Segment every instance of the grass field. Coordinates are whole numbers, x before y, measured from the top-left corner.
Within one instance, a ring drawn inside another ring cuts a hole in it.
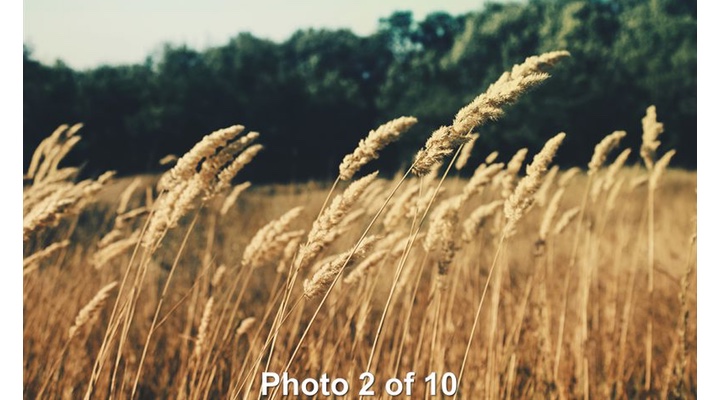
[[[695,398],[696,389],[696,173],[666,168],[673,151],[654,154],[662,128],[649,108],[645,121],[640,161],[628,166],[622,144],[624,133],[612,133],[588,157],[589,166],[559,171],[551,162],[565,135],[554,136],[538,154],[495,155],[478,148],[462,167],[462,150],[471,148],[469,130],[531,85],[545,79],[526,61],[484,94],[477,107],[461,110],[452,126],[436,131],[410,167],[390,178],[355,173],[393,136],[413,122],[402,118],[376,129],[340,167],[340,179],[330,182],[277,185],[231,185],[232,178],[259,150],[255,135],[235,126],[209,134],[163,175],[79,180],[73,167],[59,167],[62,158],[77,141],[74,128],[62,127],[41,146],[26,176],[24,195],[24,385],[26,398],[176,398],[185,399],[282,397],[284,387],[263,387],[287,371],[289,397],[327,398],[347,387],[345,398],[390,398],[392,393],[410,394],[412,398],[630,398]],[[458,167],[474,171],[471,179],[459,177]]]

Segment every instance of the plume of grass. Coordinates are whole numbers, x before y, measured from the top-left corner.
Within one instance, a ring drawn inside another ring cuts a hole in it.
[[[474,171],[473,175],[463,188],[461,202],[464,203],[468,200],[482,188],[491,182],[493,178],[501,172],[505,164],[499,163],[488,165],[482,164]]]
[[[451,126],[442,126],[433,132],[423,148],[417,153],[414,164],[411,168],[413,173],[419,176],[429,175],[433,171],[437,173],[439,166],[445,157],[455,152],[457,147],[467,142],[471,137],[456,133]]]
[[[483,124],[487,121],[496,119],[503,114],[502,107],[514,103],[521,94],[549,78],[546,69],[553,66],[562,59],[571,55],[566,51],[552,51],[541,55],[528,57],[523,63],[512,67],[511,71],[506,72],[482,94],[477,97],[469,104],[458,112],[453,123],[453,129],[461,135],[466,135],[474,128]]]
[[[96,317],[102,307],[110,292],[117,284],[117,281],[114,281],[101,288],[96,294],[79,312],[76,317],[73,325],[69,328],[68,335],[69,339],[72,339],[82,327],[87,325],[92,320]]]
[[[338,225],[372,182],[376,179],[378,172],[375,172],[357,180],[348,186],[342,194],[336,196],[333,201],[318,217],[314,222],[305,244],[301,246],[298,254],[296,268],[298,270],[305,266],[309,265],[334,238],[332,232]]]
[[[370,271],[386,259],[389,251],[384,249],[375,251],[357,265],[343,280],[344,283],[351,286],[359,284]]]
[[[546,205],[548,196],[550,189],[559,170],[558,166],[554,164],[547,173],[542,183],[535,196],[535,200],[537,204],[544,207]]]
[[[655,164],[656,151],[660,144],[657,138],[664,130],[663,124],[657,121],[656,110],[654,106],[650,106],[647,110],[646,116],[642,119],[643,131],[642,142],[640,153],[649,174],[647,204],[648,216],[647,233],[648,237],[647,256],[648,278],[647,284],[648,306],[648,315],[646,336],[645,375],[644,389],[648,393],[652,388],[653,331],[654,302],[655,236],[655,193],[659,179],[675,152],[674,150],[668,151],[659,162]]]
[[[230,187],[232,180],[239,171],[252,161],[255,156],[263,149],[262,145],[257,144],[249,147],[245,150],[231,163],[223,170],[218,174],[218,183],[213,189],[213,193],[217,193]]]
[[[57,167],[62,160],[82,138],[73,135],[84,125],[77,124],[65,131],[61,131],[59,135],[53,138],[55,134],[51,135],[50,140],[46,144],[42,150],[42,162],[38,163],[37,170],[33,173],[28,172],[28,176],[32,176],[33,181],[36,183],[52,179],[52,177],[57,171]]]
[[[521,169],[528,152],[528,148],[523,148],[518,150],[508,163],[506,170],[502,177],[502,198],[508,198],[512,194],[517,182],[517,174]]]
[[[533,203],[534,196],[551,161],[565,137],[565,133],[560,133],[547,141],[543,148],[534,158],[532,163],[527,167],[526,176],[519,182],[512,195],[508,197],[504,205],[504,211],[507,221],[504,232],[507,237],[513,232],[517,223],[522,216]]]
[[[521,94],[544,81],[551,76],[544,70],[554,65],[560,60],[570,55],[567,51],[553,51],[536,56],[528,57],[523,64],[513,66],[511,71],[503,73],[497,81],[489,86],[485,93],[479,95],[470,103],[458,111],[451,126],[442,126],[435,131],[427,141],[424,147],[417,154],[411,170],[415,174],[421,176],[427,174],[435,164],[439,163],[447,156],[453,153],[457,147],[470,140],[470,132],[477,127],[482,125],[491,120],[495,120],[504,114],[502,108],[515,102]]]
[[[248,317],[244,319],[243,319],[238,327],[235,332],[236,337],[240,337],[245,334],[247,334],[256,321],[256,317]]]
[[[42,160],[47,157],[60,139],[61,135],[70,127],[66,124],[62,124],[49,136],[41,141],[35,150],[28,168],[28,172],[24,175],[26,179],[34,179],[39,168]]]
[[[555,226],[553,233],[555,236],[560,235],[580,212],[580,207],[573,207],[562,214]]]
[[[245,182],[235,186],[225,199],[220,210],[220,215],[225,216],[231,207],[237,200],[237,199],[241,193],[251,186],[251,182]]]
[[[372,160],[379,158],[379,151],[389,144],[397,140],[401,134],[408,130],[417,123],[416,117],[400,117],[390,121],[371,131],[366,138],[361,140],[353,153],[346,155],[339,167],[339,177],[343,180],[349,180],[363,166]]]
[[[300,206],[290,210],[277,219],[270,222],[261,228],[253,237],[245,249],[242,258],[242,264],[252,268],[256,268],[274,260],[282,253],[288,243],[296,237],[287,234],[288,228],[293,221],[299,217],[304,208]]]
[[[626,131],[615,131],[601,140],[596,146],[591,160],[588,165],[588,175],[592,176],[601,168],[607,158],[608,154],[616,147],[619,145],[620,140],[626,136]]]
[[[555,192],[543,216],[539,233],[539,241],[545,242],[547,238],[550,231],[551,225],[556,214],[559,208],[559,204],[565,190],[564,188],[561,188]]]
[[[446,189],[441,187],[435,192],[431,190],[426,192],[421,196],[416,197],[415,201],[410,203],[410,205],[407,209],[405,214],[406,218],[410,219],[417,215],[421,215],[424,210],[428,210],[432,207],[432,203],[436,200],[439,199],[442,194],[445,193]]]
[[[646,113],[642,120],[643,132],[640,154],[648,170],[652,170],[654,163],[656,151],[660,144],[657,138],[664,130],[664,125],[657,121],[656,107],[653,105],[647,108]]]
[[[211,282],[211,287],[214,289],[218,287],[221,283],[222,279],[227,271],[227,268],[224,264],[219,266],[213,275],[213,276],[210,282]]]
[[[326,292],[342,271],[343,267],[348,265],[364,255],[367,251],[371,249],[374,244],[378,239],[376,236],[367,236],[361,242],[355,251],[350,250],[345,252],[337,257],[332,261],[327,263],[320,267],[318,271],[309,279],[304,282],[304,297],[311,299]]]
[[[76,167],[64,167],[53,171],[46,177],[42,180],[42,184],[45,185],[56,182],[74,180],[77,176],[80,171],[80,169]]]
[[[276,268],[276,272],[279,274],[283,274],[287,272],[292,261],[293,257],[297,252],[302,240],[302,236],[306,233],[302,229],[296,232],[295,237],[287,242],[286,244],[279,262]]]
[[[503,205],[505,201],[497,200],[490,203],[479,206],[471,213],[463,223],[463,239],[465,242],[469,242],[476,238],[486,219],[495,214]]]
[[[217,148],[225,146],[230,141],[239,135],[245,128],[240,125],[235,125],[215,131],[207,135],[201,140],[189,151],[178,160],[174,167],[163,176],[158,184],[159,190],[168,190],[176,185],[193,177],[196,173],[198,165],[205,159],[209,158],[215,154]]]
[[[132,180],[132,182],[124,189],[119,198],[120,199],[116,213],[119,215],[125,213],[127,210],[129,202],[135,190],[140,186],[141,180],[138,176]]]
[[[663,155],[656,163],[653,168],[652,173],[649,178],[649,187],[651,191],[655,191],[657,189],[660,180],[670,161],[677,151],[673,150],[670,150]]]
[[[606,202],[606,208],[609,213],[615,210],[617,199],[626,180],[622,179],[617,179],[609,190]]]
[[[195,345],[193,353],[193,357],[199,361],[203,351],[203,346],[207,338],[208,330],[214,304],[214,297],[210,297],[207,301],[205,305],[198,330],[197,336],[195,341]]]
[[[485,159],[485,164],[491,164],[496,160],[499,155],[499,153],[498,151],[494,151],[487,155]]]
[[[167,154],[159,160],[159,164],[163,166],[172,164],[177,162],[178,158],[175,154]]]
[[[420,191],[420,185],[414,185],[410,184],[405,189],[396,199],[391,205],[387,212],[385,217],[383,220],[383,224],[387,230],[398,226],[405,216],[408,206],[411,202],[413,197]]]
[[[561,187],[567,187],[572,179],[579,174],[580,170],[580,168],[576,167],[571,167],[562,174],[558,180],[558,186]]]
[[[149,212],[149,208],[142,206],[144,207],[139,207],[116,216],[114,223],[115,229],[120,229],[124,227],[127,222],[138,217],[138,216],[143,215]]]
[[[609,166],[603,180],[603,190],[607,191],[612,187],[616,180],[617,175],[620,170],[625,164],[631,152],[631,148],[626,148],[628,149],[623,150]]]
[[[136,229],[129,237],[118,240],[103,247],[96,252],[93,256],[91,262],[95,269],[99,269],[106,265],[113,259],[130,249],[134,248],[138,242],[140,237],[140,231]]]
[[[206,136],[178,161],[175,166],[161,177],[158,187],[166,192],[157,202],[155,210],[150,219],[147,230],[142,239],[143,247],[154,248],[161,241],[168,229],[174,228],[182,217],[193,208],[195,200],[204,192],[206,201],[230,185],[230,181],[240,169],[250,162],[262,147],[257,145],[246,147],[260,135],[256,131],[235,139],[244,128],[238,124],[212,133]]]
[[[46,227],[55,225],[65,216],[79,211],[85,204],[91,200],[94,196],[112,176],[114,172],[102,174],[97,180],[85,180],[75,184],[67,183],[55,186],[56,190],[39,200],[30,198],[27,210],[24,204],[23,229],[23,239],[27,240],[36,232]],[[34,196],[30,193],[29,197]]]
[[[445,200],[440,203],[431,216],[429,228],[423,244],[424,249],[429,253],[437,253],[438,272],[441,276],[446,275],[450,264],[456,251],[455,238],[455,231],[459,221],[458,212],[463,200],[461,196],[456,196]]]

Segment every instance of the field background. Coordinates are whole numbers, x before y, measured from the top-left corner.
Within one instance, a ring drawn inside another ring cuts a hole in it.
[[[590,397],[643,398],[645,327],[649,318],[654,321],[654,397],[693,398],[696,385],[696,309],[693,236],[696,174],[670,169],[657,195],[655,289],[652,305],[647,301],[645,186],[624,189],[611,211],[603,194],[593,205],[580,232],[589,236],[580,242],[580,261],[574,270],[570,265],[575,225],[538,246],[538,231],[545,209],[534,206],[499,259],[503,274],[496,276],[489,289],[492,296],[482,313],[462,391],[476,396],[521,398],[548,397],[573,398],[583,397],[582,359],[589,359],[587,390]],[[277,312],[276,283],[287,276],[276,271],[278,259],[251,269],[238,263],[250,239],[261,227],[299,204],[305,207],[293,228],[309,228],[328,191],[327,184],[264,185],[245,190],[224,216],[219,216],[222,198],[192,212],[175,230],[170,231],[151,260],[119,371],[118,395],[126,397],[161,291],[175,257],[179,255],[177,270],[162,314],[168,317],[155,333],[138,391],[141,398],[180,397],[186,387],[188,397],[225,397],[241,375],[242,363],[255,361],[271,321],[260,322],[263,317]],[[100,308],[98,321],[72,341],[66,335],[77,313],[106,282],[120,281],[131,259],[132,247],[118,254],[97,269],[93,264],[101,237],[112,230],[119,196],[134,178],[123,178],[99,192],[97,202],[55,229],[40,235],[37,243],[69,239],[72,245],[44,260],[24,281],[26,397],[33,397],[45,382],[56,397],[77,398],[86,387],[89,372],[101,344],[112,300]],[[457,253],[447,280],[453,300],[444,314],[445,336],[431,352],[429,339],[433,318],[434,266],[420,244],[410,252],[402,285],[385,326],[387,336],[378,349],[374,369],[378,382],[405,372],[458,371],[476,306],[494,256],[502,223],[501,212],[491,216],[479,233]],[[292,377],[317,377],[324,372],[348,379],[355,394],[397,263],[397,255],[383,260],[357,285],[338,284],[314,324],[290,371]],[[191,355],[196,345],[205,306],[211,296],[217,300],[210,329],[238,329],[247,318],[258,319],[246,333],[210,344],[205,374],[198,378]],[[269,371],[281,371],[318,300],[308,301],[282,331]],[[376,193],[360,199],[361,218],[324,253],[334,255],[352,246],[393,181],[378,181]],[[587,177],[576,176],[566,189],[559,211],[573,208],[582,197]],[[152,188],[158,178],[146,175],[132,195],[129,209],[145,206],[145,188]],[[581,341],[583,278],[589,279],[587,310],[588,342]],[[499,192],[487,188],[462,213],[498,198]],[[462,190],[467,181],[451,177],[439,202]],[[636,168],[621,171],[619,180],[628,183],[643,170]],[[227,267],[224,277],[216,287],[210,281],[221,265]],[[410,232],[411,218],[394,228],[401,233]],[[144,225],[142,217],[124,228],[127,233]],[[220,312],[237,300],[241,302],[230,316]],[[109,386],[110,370],[100,378],[99,387]],[[402,358],[396,343],[402,336],[404,343]],[[558,350],[559,326],[565,330]],[[189,224],[197,212],[198,218],[192,230]],[[198,388],[186,383],[196,377]],[[430,362],[430,353],[443,359]],[[381,236],[392,233],[376,227]],[[295,290],[293,297],[302,298],[301,291]]]

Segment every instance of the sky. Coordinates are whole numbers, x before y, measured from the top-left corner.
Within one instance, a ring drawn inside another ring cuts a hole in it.
[[[249,32],[258,37],[281,41],[285,40],[296,30],[304,28],[349,28],[359,35],[367,35],[376,30],[379,18],[388,16],[395,10],[411,10],[416,20],[422,20],[426,14],[435,11],[445,11],[453,15],[481,9],[484,0],[366,0],[362,1],[316,0],[293,1],[285,0],[211,0],[201,1],[151,0],[25,0],[23,12],[23,41],[30,46],[34,58],[46,63],[53,63],[59,58],[73,68],[84,69],[104,64],[121,64],[142,62],[145,57],[158,50],[163,43],[186,44],[197,49],[226,43],[228,39],[240,32]]]

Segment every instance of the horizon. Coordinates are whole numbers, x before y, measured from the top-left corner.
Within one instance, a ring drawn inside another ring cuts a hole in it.
[[[176,4],[167,0],[158,0],[150,4],[139,0],[106,2],[101,4],[87,0],[71,0],[62,4],[44,0],[24,1],[23,10],[23,42],[31,51],[33,58],[45,64],[52,64],[60,60],[71,68],[80,70],[96,68],[102,65],[137,64],[156,53],[165,44],[184,45],[200,51],[223,44],[240,33],[249,33],[256,37],[281,43],[300,29],[348,29],[359,36],[366,36],[378,30],[379,19],[390,16],[394,11],[411,11],[415,20],[423,20],[428,14],[439,11],[455,15],[481,10],[487,0],[455,0],[448,2],[437,0],[418,2],[410,0],[373,0],[363,3],[342,3],[329,0],[311,0],[302,3],[270,0],[253,4],[251,8],[239,3],[222,0]]]

